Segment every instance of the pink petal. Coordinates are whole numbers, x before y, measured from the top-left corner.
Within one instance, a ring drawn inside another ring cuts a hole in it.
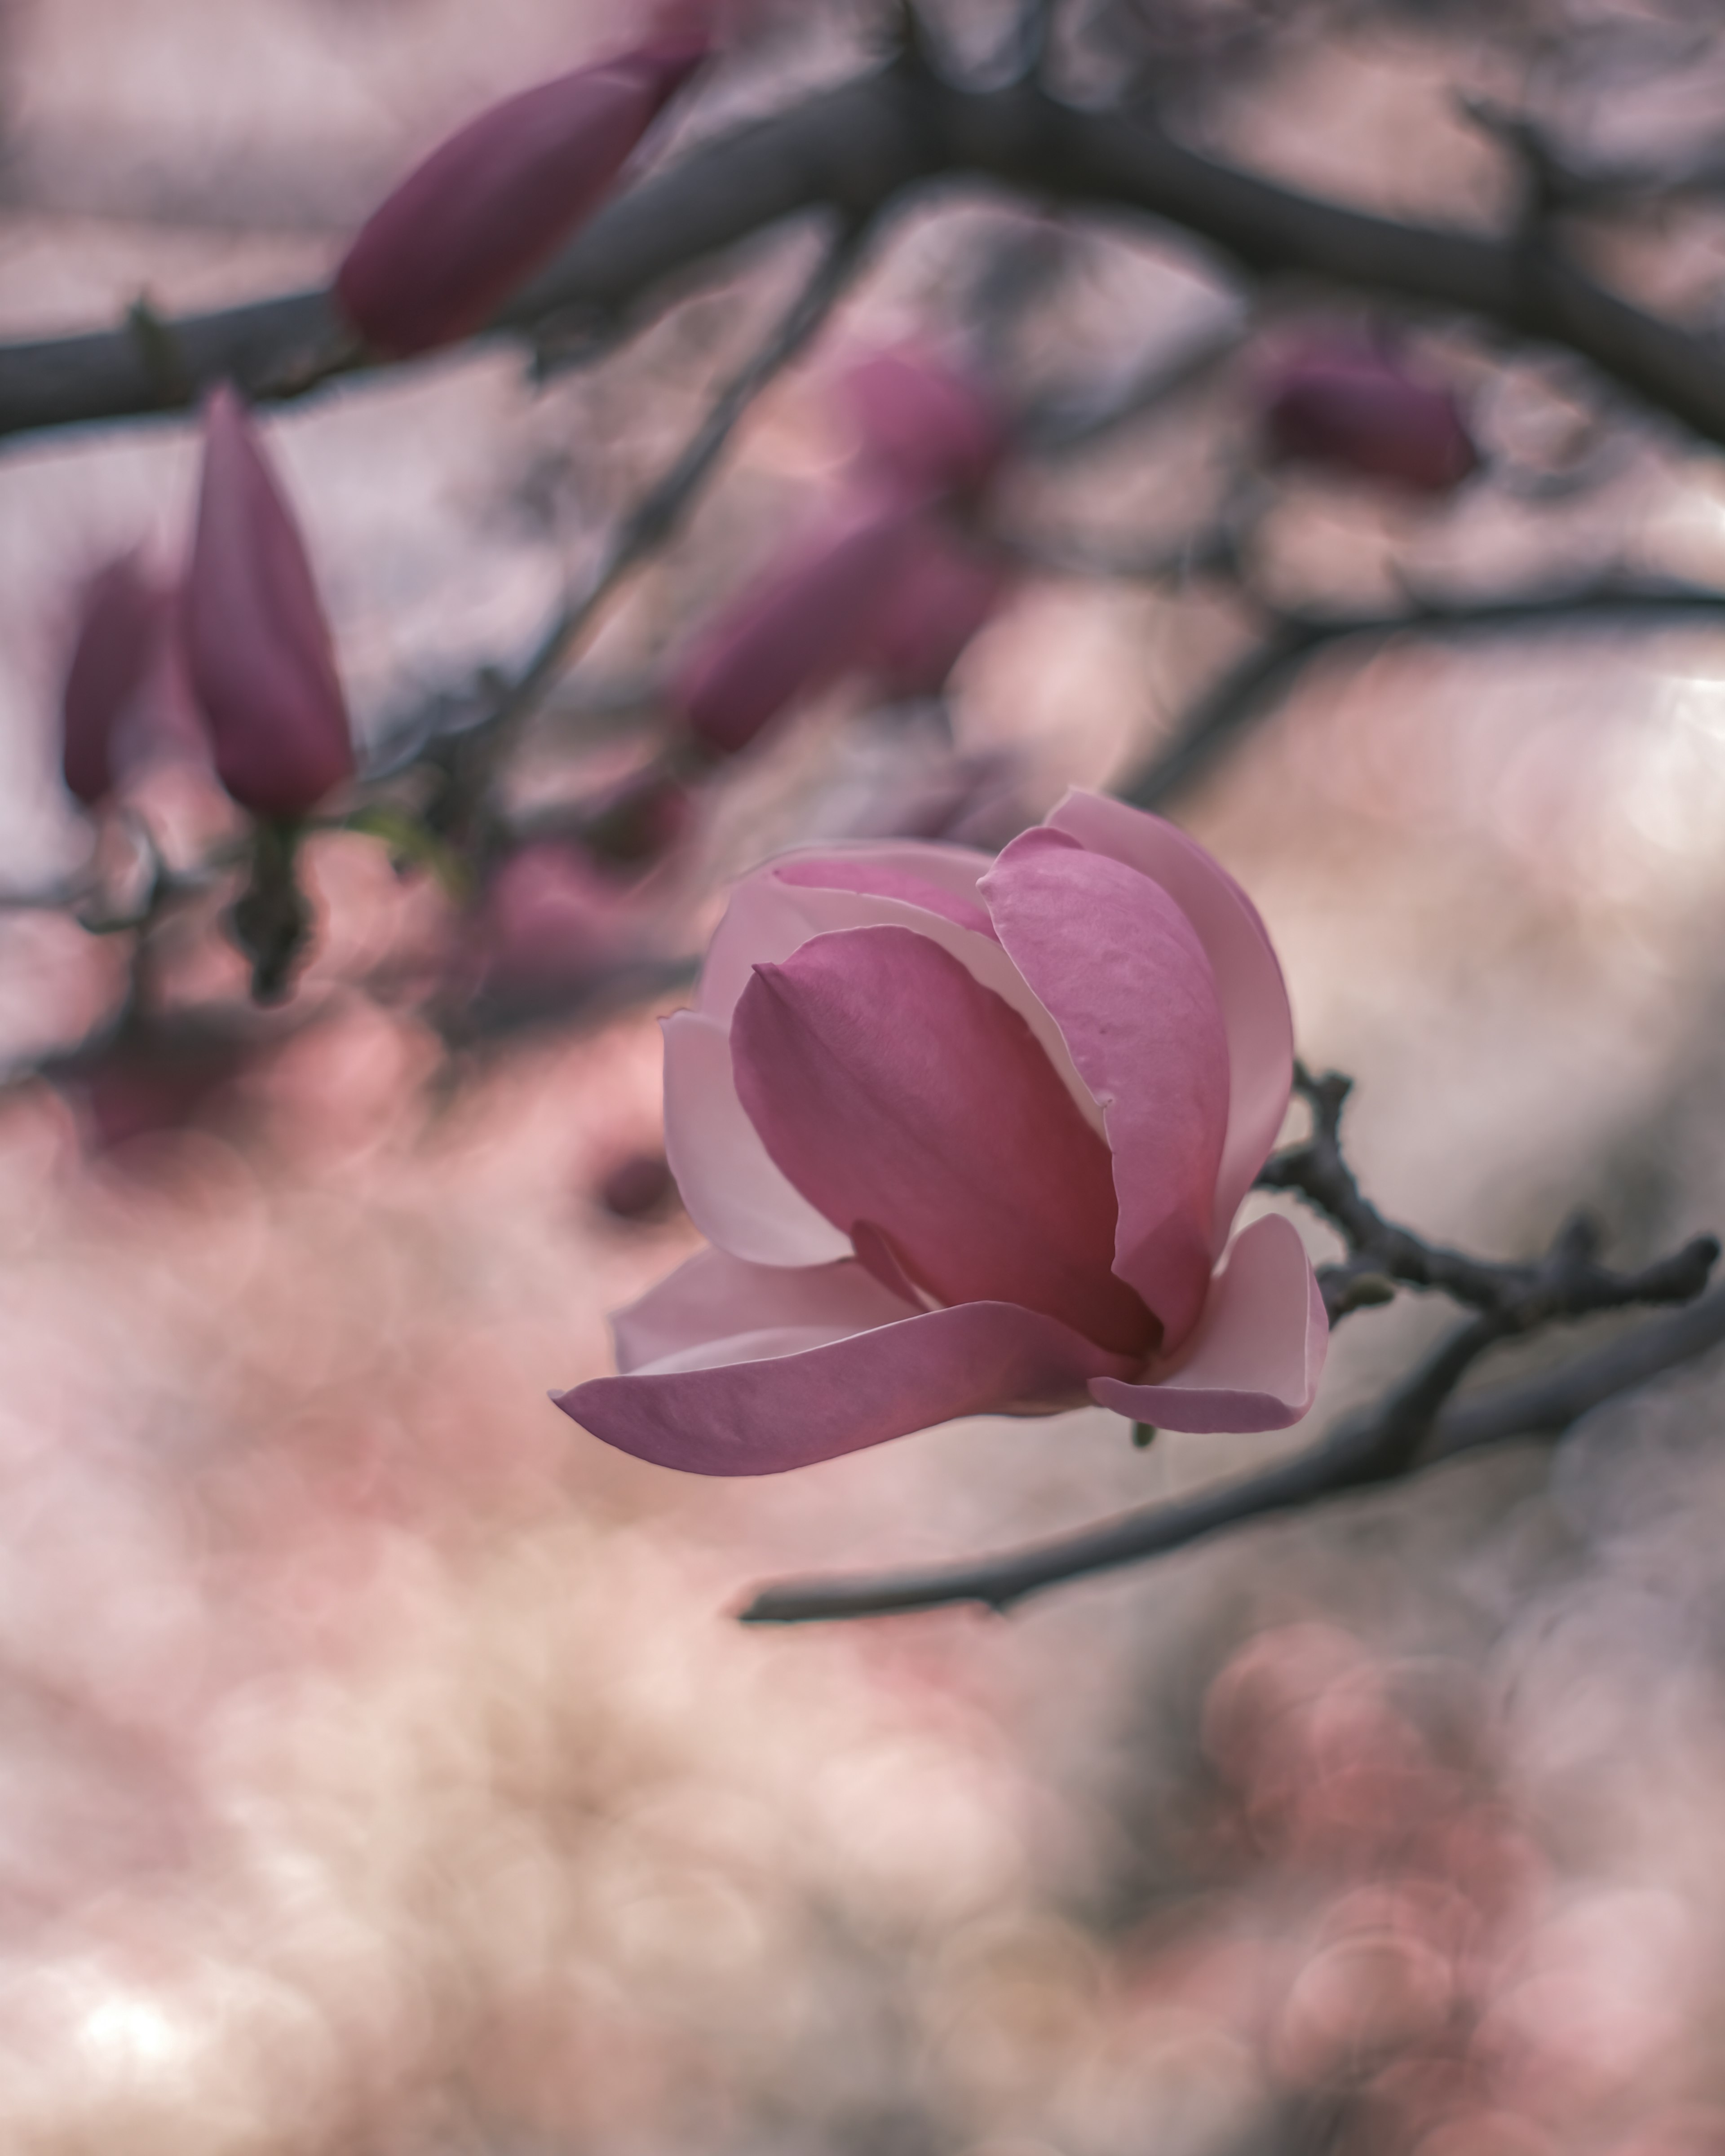
[[[996,399],[978,379],[926,349],[907,345],[877,352],[851,367],[839,383],[839,395],[858,427],[862,460],[920,487],[942,491],[978,487],[992,475],[1007,445],[1006,421]]]
[[[1004,560],[962,544],[933,518],[928,516],[908,533],[898,572],[880,606],[870,633],[866,656],[870,670],[888,693],[897,697],[933,696],[942,690],[959,659],[1000,604],[1009,582]]]
[[[804,1466],[968,1414],[1051,1411],[1081,1401],[1086,1381],[1127,1366],[1056,1321],[1034,1311],[997,1302],[975,1302],[906,1318],[825,1344],[716,1368],[610,1378],[588,1383],[558,1398],[557,1404],[591,1433],[619,1449],[660,1466],[714,1475],[766,1474]]]
[[[1218,1248],[1275,1142],[1287,1107],[1291,1082],[1293,1032],[1285,983],[1264,925],[1248,896],[1203,848],[1166,820],[1086,792],[1074,789],[1045,820],[1048,827],[1067,833],[1087,849],[1133,867],[1166,889],[1193,924],[1214,970],[1229,1045],[1230,1096],[1228,1130],[1217,1181],[1213,1235]]]
[[[1111,1271],[1116,1208],[1107,1147],[1084,1120],[1021,1016],[932,939],[901,927],[877,927],[817,937],[780,965],[762,965],[736,1007],[730,1038],[738,1095],[774,1162],[826,1218],[847,1232],[865,1220],[883,1235],[909,1276],[943,1303],[1008,1301],[1042,1311],[1122,1353],[1147,1350],[1156,1327],[1138,1297]]]
[[[739,884],[708,951],[695,1004],[702,1014],[726,1023],[757,963],[784,959],[814,935],[876,925],[905,926],[941,946],[984,986],[1000,996],[1024,1019],[1083,1114],[1100,1132],[1102,1114],[1078,1075],[1058,1028],[993,937],[974,932],[929,906],[880,892],[794,884],[782,878],[775,860]],[[788,860],[850,859],[875,862],[884,870],[902,867],[961,898],[973,901],[977,878],[992,865],[987,858],[956,846],[870,846],[850,855],[790,855]]]
[[[1108,1375],[1092,1381],[1090,1392],[1101,1405],[1155,1425],[1183,1431],[1256,1432],[1285,1428],[1301,1419],[1312,1404],[1327,1351],[1328,1326],[1320,1291],[1296,1228],[1283,1216],[1270,1214],[1246,1227],[1230,1245],[1214,1281],[1201,1326],[1169,1375],[1161,1382],[1134,1384]]]
[[[232,798],[257,816],[302,816],[352,774],[354,766],[346,709],[331,638],[299,530],[237,395],[223,384],[206,406],[204,459],[196,535],[183,590],[182,627],[188,680],[210,735],[217,773]]]
[[[1037,829],[1009,845],[983,887],[1008,953],[1060,1025],[1080,1074],[1104,1110],[1119,1210],[1112,1270],[1137,1291],[1163,1324],[1164,1348],[1177,1349],[1199,1321],[1215,1253],[1211,1240],[1215,1183],[1229,1116],[1229,1051],[1214,973],[1190,921],[1166,890],[1132,868],[1081,847],[1065,833]]]
[[[136,553],[127,553],[108,563],[89,581],[80,598],[77,634],[62,693],[63,772],[69,790],[88,807],[110,793],[116,777],[116,751],[121,723],[140,696],[160,656],[172,613],[171,598],[142,570]]]
[[[654,116],[703,58],[703,44],[647,48],[558,78],[498,102],[442,143],[385,199],[357,236],[337,273],[336,291],[347,317],[377,349],[394,358],[426,352],[478,330],[605,197]]]
[[[974,932],[994,939],[993,922],[975,892],[978,881],[992,865],[988,856],[963,851],[963,865],[953,875],[942,875],[932,856],[947,850],[908,845],[876,846],[852,852],[796,856],[775,861],[769,872],[777,882],[794,886],[868,893],[897,899],[924,908]]]
[[[666,1154],[690,1218],[711,1242],[737,1258],[771,1268],[819,1265],[852,1257],[850,1241],[798,1192],[773,1162],[737,1095],[727,1027],[695,1012],[679,1012],[664,1022]]]
[[[855,1260],[807,1267],[768,1267],[738,1260],[720,1250],[701,1251],[612,1319],[619,1373],[630,1373],[668,1358],[701,1351],[703,1368],[736,1359],[724,1350],[733,1338],[771,1329],[819,1328],[834,1339],[901,1320],[918,1307],[886,1291]]]

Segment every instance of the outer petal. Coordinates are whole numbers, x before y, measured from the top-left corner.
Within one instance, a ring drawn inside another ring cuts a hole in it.
[[[690,1217],[710,1241],[736,1257],[769,1268],[821,1265],[852,1256],[850,1240],[802,1196],[774,1165],[737,1095],[727,1026],[694,1012],[678,1012],[664,1023],[666,1154]]]
[[[1114,859],[1084,850],[1063,832],[1028,831],[1007,848],[983,887],[1005,949],[1059,1024],[1081,1076],[1104,1109],[1118,1204],[1113,1270],[1136,1289],[1163,1322],[1166,1348],[1177,1350],[1199,1321],[1210,1284],[1214,1200],[1229,1112],[1229,1052],[1213,970],[1189,918],[1163,886]]]
[[[1104,1376],[1091,1382],[1091,1393],[1101,1404],[1152,1424],[1185,1431],[1255,1432],[1284,1428],[1299,1420],[1312,1406],[1327,1353],[1329,1327],[1316,1280],[1295,1227],[1281,1215],[1269,1214],[1248,1226],[1233,1242],[1215,1278],[1201,1326],[1172,1372],[1159,1382],[1137,1384]]]
[[[1077,839],[1087,850],[1126,863],[1163,886],[1191,921],[1214,971],[1229,1046],[1231,1080],[1229,1126],[1217,1183],[1214,1247],[1219,1250],[1241,1201],[1272,1147],[1286,1110],[1291,1082],[1293,1033],[1285,983],[1261,920],[1249,898],[1204,850],[1167,821],[1118,802],[1075,789],[1045,819],[1047,825]]]
[[[910,845],[860,847],[846,853],[807,855],[774,861],[770,874],[780,885],[870,894],[914,904],[982,935],[994,938],[993,923],[977,891],[977,882],[993,864],[988,857],[961,849],[939,850],[961,855],[965,864],[951,875],[943,872],[945,865],[928,858],[938,850],[930,848],[922,854]]]
[[[804,1268],[767,1267],[742,1261],[719,1250],[701,1251],[612,1319],[619,1372],[629,1373],[670,1357],[681,1358],[698,1351],[715,1365],[737,1359],[724,1350],[737,1337],[776,1328],[818,1328],[834,1339],[901,1320],[916,1309],[890,1293],[855,1261]]]
[[[721,1367],[597,1379],[558,1398],[557,1404],[596,1436],[639,1458],[686,1471],[721,1475],[765,1474],[807,1466],[961,1416],[981,1413],[1054,1411],[1081,1399],[1085,1382],[1127,1366],[1055,1320],[1008,1303],[972,1303],[913,1317],[824,1345]]]
[[[900,927],[876,927],[814,938],[781,966],[762,966],[736,1008],[730,1037],[738,1094],[772,1157],[797,1188],[848,1235],[868,1222],[884,1235],[905,1272],[942,1304],[1009,1301],[1048,1313],[1120,1353],[1147,1353],[1159,1334],[1142,1301],[1111,1269],[1117,1209],[1108,1147],[1083,1118],[1020,1016],[929,938]]]

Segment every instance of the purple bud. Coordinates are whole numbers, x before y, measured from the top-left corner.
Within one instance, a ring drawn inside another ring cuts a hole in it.
[[[1278,456],[1307,460],[1433,495],[1450,490],[1475,470],[1480,459],[1450,390],[1414,377],[1394,356],[1368,344],[1337,339],[1307,346],[1284,359],[1265,382],[1262,413],[1270,448]]]
[[[116,756],[121,726],[149,683],[161,657],[172,607],[170,595],[145,573],[134,552],[111,561],[88,582],[81,597],[76,635],[61,698],[63,769],[67,788],[85,806],[95,806],[112,790],[117,775]]]
[[[487,323],[502,303],[602,202],[655,116],[707,54],[705,38],[671,29],[660,40],[526,90],[493,105],[442,143],[387,198],[359,232],[336,273],[335,291],[349,320],[373,347],[390,357],[407,357],[458,340]]]
[[[989,479],[1007,447],[1007,421],[996,400],[980,382],[921,347],[909,345],[875,353],[851,367],[839,384],[839,394],[859,430],[859,459],[866,469],[935,494],[974,490]]]
[[[182,634],[190,685],[210,736],[217,773],[231,798],[255,816],[300,817],[352,775],[354,762],[347,713],[330,634],[296,521],[277,486],[244,407],[233,389],[223,384],[206,404],[204,459],[196,533],[182,595]]]
[[[1002,563],[963,545],[932,517],[924,517],[907,532],[898,572],[879,606],[868,643],[869,668],[886,690],[901,696],[933,696],[942,688],[962,653],[996,610],[1006,589],[1007,574]]]
[[[788,548],[706,630],[681,664],[670,685],[670,700],[696,739],[716,755],[737,754],[792,703],[828,685],[865,660],[882,606],[892,591],[906,547],[922,512],[914,499],[896,496],[859,505]]]

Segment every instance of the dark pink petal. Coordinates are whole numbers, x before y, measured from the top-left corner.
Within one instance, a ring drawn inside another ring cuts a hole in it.
[[[1119,1210],[1112,1269],[1137,1291],[1163,1324],[1164,1347],[1177,1349],[1198,1321],[1209,1284],[1214,1188],[1229,1116],[1229,1051],[1214,973],[1193,926],[1168,891],[1131,867],[1082,848],[1065,834],[1042,829],[1025,833],[1007,848],[983,886],[1005,950],[1059,1024],[1081,1075],[1104,1110]]]
[[[1248,896],[1204,848],[1164,819],[1087,792],[1075,790],[1046,819],[1048,827],[1074,837],[1089,850],[1125,863],[1163,886],[1191,921],[1214,970],[1228,1041],[1230,1091],[1228,1131],[1217,1181],[1211,1248],[1219,1250],[1240,1205],[1272,1147],[1286,1111],[1292,1080],[1293,1032],[1285,983],[1264,925]]]
[[[716,754],[737,754],[795,701],[824,689],[861,662],[874,618],[896,577],[900,555],[917,512],[915,502],[895,495],[856,506],[824,530],[806,534],[765,569],[698,638],[672,679],[669,698],[695,737]]]
[[[963,545],[932,516],[924,518],[908,533],[897,576],[884,597],[870,633],[865,656],[869,670],[885,690],[898,697],[932,696],[942,690],[959,658],[999,607],[1008,587],[1004,562]]]
[[[725,1350],[731,1341],[771,1330],[804,1329],[834,1339],[901,1320],[918,1309],[917,1301],[891,1294],[853,1260],[809,1267],[770,1267],[747,1263],[717,1250],[699,1253],[612,1319],[619,1371],[625,1373],[698,1350],[701,1368],[736,1359]]]
[[[797,1191],[773,1162],[737,1095],[727,1026],[696,1011],[676,1012],[663,1023],[665,1114],[667,1155],[690,1218],[711,1244],[739,1259],[772,1268],[823,1265],[851,1255],[850,1240]]]
[[[997,1302],[976,1302],[902,1319],[825,1345],[716,1367],[598,1379],[562,1395],[556,1403],[591,1433],[619,1449],[660,1466],[708,1475],[763,1475],[808,1466],[967,1414],[1050,1411],[1082,1401],[1085,1383],[1126,1364],[1040,1312]]]
[[[115,785],[116,736],[121,723],[144,689],[161,655],[171,621],[172,599],[142,569],[135,553],[110,562],[90,581],[82,594],[75,640],[62,693],[63,771],[69,790],[88,807],[101,800]]]
[[[354,766],[347,712],[328,629],[297,524],[278,489],[239,399],[225,384],[213,393],[206,408],[204,459],[197,530],[182,595],[182,631],[189,683],[210,735],[217,773],[231,797],[255,815],[301,816],[352,775]]]
[[[850,367],[839,384],[839,395],[858,428],[860,458],[865,464],[921,489],[939,493],[974,488],[989,478],[1006,447],[1007,425],[998,402],[978,378],[923,349],[909,345],[875,353]]]
[[[1419,378],[1394,354],[1363,341],[1338,337],[1313,343],[1284,357],[1262,387],[1264,426],[1273,453],[1399,484],[1416,491],[1437,494],[1455,487],[1480,462],[1455,396],[1445,386]]]
[[[803,1195],[841,1229],[867,1220],[886,1236],[910,1277],[942,1303],[1007,1301],[1043,1311],[1121,1353],[1147,1351],[1157,1330],[1139,1298],[1111,1272],[1116,1207],[1107,1147],[1085,1121],[1022,1017],[931,938],[900,927],[869,927],[814,938],[780,965],[762,965],[736,1006],[730,1037],[737,1093],[772,1158]]]
[[[787,859],[773,864],[768,872],[781,884],[795,886],[870,893],[918,906],[974,932],[994,938],[994,926],[985,907],[974,894],[977,879],[990,865],[986,856],[978,855],[968,894],[952,887],[952,879],[935,880],[927,857],[934,848],[879,847],[865,852]]]
[[[1296,1229],[1286,1218],[1271,1214],[1245,1229],[1231,1245],[1214,1282],[1201,1326],[1167,1375],[1145,1384],[1106,1375],[1091,1382],[1091,1393],[1100,1404],[1124,1415],[1167,1429],[1199,1432],[1255,1432],[1285,1428],[1301,1419],[1312,1407],[1327,1352],[1328,1326],[1321,1294]]]
[[[424,352],[478,330],[603,199],[655,116],[706,55],[704,41],[684,38],[650,45],[600,65],[583,68],[501,101],[445,141],[395,189],[362,227],[336,273],[336,293],[348,319],[377,350],[395,358]]]

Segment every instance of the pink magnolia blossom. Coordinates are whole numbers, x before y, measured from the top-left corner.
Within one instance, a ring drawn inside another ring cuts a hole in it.
[[[1235,1232],[1235,1214],[1276,1138],[1290,1095],[1292,1028],[1281,969],[1251,903],[1206,853],[1171,825],[1118,803],[1076,792],[999,857],[911,841],[803,851],[773,861],[741,884],[714,938],[694,1006],[665,1025],[666,1148],[689,1214],[712,1245],[614,1320],[620,1375],[579,1386],[558,1404],[602,1440],[658,1464],[710,1474],[776,1472],[831,1457],[963,1414],[1053,1412],[1087,1400],[1175,1430],[1254,1431],[1290,1425],[1311,1406],[1328,1339],[1322,1297],[1293,1224],[1271,1214]]]
[[[303,815],[353,773],[354,762],[346,707],[330,634],[297,523],[282,495],[239,398],[224,384],[206,407],[204,461],[196,534],[182,593],[182,635],[189,681],[210,737],[217,774],[230,796],[254,815],[288,818]]]
[[[1370,344],[1339,338],[1311,345],[1285,357],[1264,386],[1263,408],[1266,435],[1274,453],[1399,484],[1415,491],[1435,494],[1450,490],[1476,468],[1479,459],[1455,397],[1447,388],[1417,378],[1394,355]]]
[[[907,345],[877,352],[854,364],[839,382],[839,397],[857,428],[859,459],[865,468],[929,493],[942,494],[973,490],[991,477],[1008,446],[1006,418],[991,393],[974,377],[919,346]]]
[[[495,103],[440,145],[390,194],[361,229],[336,272],[335,292],[346,316],[374,347],[390,357],[406,357],[457,341],[485,325],[501,305],[601,203],[655,116],[707,54],[707,39],[692,18],[685,27],[671,21],[651,40],[602,64],[580,69]]]
[[[958,659],[998,608],[1007,589],[1008,578],[1004,562],[958,540],[941,521],[932,516],[916,521],[906,532],[894,575],[885,589],[866,635],[865,659],[869,670],[885,690],[900,697],[935,695],[943,687]]]
[[[95,806],[114,788],[123,757],[122,734],[149,690],[161,660],[172,614],[172,596],[146,574],[134,552],[113,560],[90,578],[81,596],[76,634],[61,697],[63,770],[67,788],[85,806]]]

